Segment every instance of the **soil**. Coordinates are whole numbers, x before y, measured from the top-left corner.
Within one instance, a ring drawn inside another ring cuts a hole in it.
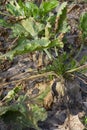
[[[43,130],[87,130],[87,125],[84,124],[83,119],[87,114],[87,73],[85,72],[84,74],[78,73],[75,74],[75,78],[73,79],[65,80],[64,82],[68,91],[67,91],[66,95],[60,98],[59,99],[56,95],[54,99],[55,100],[51,100],[52,96],[50,99],[53,104],[48,105],[48,108],[45,107],[47,112],[47,117],[45,121],[40,121],[38,122],[38,126]],[[27,78],[34,75],[37,75],[41,67],[45,66],[50,63],[47,56],[42,52],[38,51],[40,52],[36,52],[19,56],[17,56],[12,60],[14,61],[10,61],[7,59],[0,62],[0,100],[2,101],[9,91],[13,89],[17,84],[22,84],[23,88],[22,89],[22,94],[28,93],[32,96],[33,96],[37,95],[41,89],[46,88],[49,83],[51,87],[54,82],[54,80],[51,81],[45,77],[37,78],[30,80]],[[79,17],[82,13],[87,11],[87,4],[83,2],[82,4],[79,0],[78,3],[73,4],[73,2],[69,1],[68,8],[68,12],[67,16],[68,22],[71,27],[71,31],[70,32],[66,34],[65,39],[66,37],[67,41],[64,48],[69,54],[72,50],[69,47],[70,44],[73,48],[73,56],[76,55],[76,54],[80,47],[82,43],[78,26],[77,26],[79,22]],[[12,30],[1,27],[0,28],[0,53],[4,54],[5,53],[9,50],[11,49],[12,43],[12,39],[8,39],[10,38],[8,37]],[[7,125],[1,118],[0,120],[0,130],[14,130],[12,124]],[[83,56],[87,56],[87,44],[85,41],[84,46],[79,55],[75,56],[78,62]],[[26,128],[22,130],[35,130],[32,128]],[[21,80],[19,79],[24,79],[22,78],[26,78],[25,80]],[[19,81],[17,82],[13,82],[17,80]],[[85,62],[86,66],[87,62]],[[41,88],[39,87],[42,86]]]

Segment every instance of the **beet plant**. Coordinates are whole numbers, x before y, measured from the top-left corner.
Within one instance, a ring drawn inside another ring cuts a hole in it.
[[[8,17],[7,20],[3,19],[0,19],[0,26],[11,29],[11,33],[9,36],[13,41],[13,45],[10,49],[10,51],[9,51],[4,54],[0,53],[0,60],[5,59],[13,60],[14,57],[18,55],[24,55],[22,54],[38,51],[43,51],[48,56],[51,63],[41,69],[40,70],[37,75],[29,77],[28,80],[30,79],[48,76],[48,77],[52,76],[54,76],[50,78],[55,78],[55,84],[53,84],[51,89],[46,89],[46,91],[37,96],[38,97],[34,99],[34,101],[39,100],[37,101],[43,100],[46,95],[50,92],[50,99],[54,98],[55,94],[57,97],[57,93],[59,93],[60,97],[65,95],[65,81],[70,78],[68,77],[72,77],[74,76],[74,72],[79,71],[80,71],[87,68],[87,65],[80,66],[80,64],[75,60],[77,59],[72,58],[71,54],[68,53],[64,51],[64,38],[65,34],[69,31],[70,27],[68,26],[67,19],[67,2],[63,2],[61,5],[57,0],[50,0],[45,2],[43,1],[39,6],[35,4],[36,3],[30,1],[28,2],[23,2],[20,0],[18,1],[14,0],[10,0],[6,5],[6,9],[7,13],[6,14],[1,12],[0,13],[1,14]],[[5,101],[5,105],[2,105],[0,109],[0,116],[4,118],[6,113],[9,111],[18,113],[17,114],[17,118],[14,120],[21,124],[20,125],[20,129],[21,129],[26,126],[29,127],[33,127],[37,129],[38,130],[39,129],[37,123],[38,121],[42,119],[43,121],[46,117],[46,112],[43,107],[39,106],[38,105],[31,102],[29,102],[29,108],[28,112],[27,109],[24,103],[25,101],[26,103],[27,96],[22,96],[17,97],[17,101],[13,105],[9,105],[9,101],[10,103],[15,97],[18,92],[17,89],[21,87],[16,87],[8,93],[6,97],[2,100]],[[86,19],[87,15],[85,14],[81,19],[80,25],[80,29],[81,29],[83,33],[83,37],[85,37],[87,32],[86,27],[87,24]],[[48,103],[45,99],[45,108],[50,107],[50,106],[53,101],[52,99],[49,106],[47,103]],[[52,48],[55,53],[55,56],[53,55],[52,50]],[[11,83],[13,82],[9,82],[4,85],[6,85]],[[15,82],[15,83],[20,81],[20,80],[16,81]],[[25,79],[21,79],[21,82],[23,80]],[[83,22],[85,23],[83,26]]]

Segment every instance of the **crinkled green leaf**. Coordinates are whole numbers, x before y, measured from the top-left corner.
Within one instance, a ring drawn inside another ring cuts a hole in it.
[[[45,14],[51,11],[56,7],[58,6],[58,1],[56,0],[50,0],[48,1],[43,2],[45,1],[43,1],[40,6],[40,10],[42,14]]]
[[[63,12],[62,11],[66,8],[67,4],[67,2],[63,2],[59,7],[57,14],[57,18],[58,17],[61,15],[62,15]]]
[[[56,33],[54,33],[53,28],[54,26],[47,18],[45,23],[44,20],[40,17],[39,23],[33,16],[26,19],[19,21],[19,23],[14,24],[11,28],[13,32],[13,37],[19,36],[18,45],[9,52],[2,56],[0,56],[1,59],[4,56],[9,57],[11,60],[14,56],[18,55],[34,51],[38,50],[42,50],[47,49],[51,47],[57,46],[59,47],[63,47],[63,43],[61,41],[59,37],[55,37],[58,36],[59,31]],[[58,29],[61,31],[59,32],[65,33],[67,31],[66,26],[66,25],[63,20],[65,20],[66,16],[66,3],[62,5],[60,11],[59,10],[60,18],[58,22]],[[46,11],[46,14],[54,8],[58,5],[58,1],[56,0],[52,1],[52,0],[46,2],[42,2],[41,7],[40,5],[39,11]],[[18,7],[16,8],[20,10],[20,7],[23,7],[26,11],[26,8],[30,8],[32,7],[32,11],[34,11],[33,9],[39,10],[38,9],[38,7],[33,7],[35,5],[29,3],[25,4],[25,5],[21,3],[20,4],[16,2],[16,4],[12,3],[11,4]],[[45,15],[45,14],[43,14],[43,18]],[[48,17],[52,17],[50,16],[48,15]],[[49,22],[46,21],[48,20]],[[62,32],[61,30],[62,28]],[[38,16],[38,13],[37,14]],[[23,37],[25,38],[22,38]]]
[[[57,46],[62,48],[63,47],[63,43],[57,39],[56,39],[52,41],[47,40],[49,39],[42,37],[44,38],[33,40],[31,40],[31,41],[27,39],[21,39],[23,38],[19,39],[18,44],[13,50],[9,52],[2,56],[9,57],[11,60],[14,56],[26,53],[31,52],[38,50],[43,50],[43,49],[52,47]]]
[[[39,107],[36,103],[35,105],[31,105],[33,115],[32,116],[32,121],[36,129],[39,130],[37,123],[39,121],[44,121],[47,117],[47,113],[45,109],[41,107]]]
[[[86,38],[87,36],[87,13],[86,13],[82,14],[82,16],[80,18],[80,29],[81,29],[83,34],[83,38]]]
[[[58,31],[59,31],[62,32],[60,31],[66,32],[67,31],[66,27],[67,28],[67,24],[65,24],[66,17],[67,13],[67,2],[65,2],[61,4],[59,8],[57,13],[58,23]],[[65,31],[64,29],[65,28]],[[65,26],[65,25],[66,25],[66,26]]]
[[[25,37],[29,35],[29,34],[21,24],[13,24],[15,25],[11,27],[12,31],[12,35],[11,33],[10,37],[14,37],[24,35]]]
[[[1,106],[0,109],[0,117],[4,119],[5,119],[6,122],[6,119],[9,124],[11,119],[11,122],[14,122],[12,123],[14,126],[15,122],[18,126],[20,128],[18,129],[26,127],[36,128],[34,129],[39,130],[39,128],[37,124],[37,123],[39,120],[42,121],[46,119],[47,115],[47,114],[44,108],[41,107],[35,104],[29,104],[29,107],[31,108],[28,109],[25,104],[19,102],[19,103],[14,104],[7,106]]]
[[[1,106],[0,109],[0,116],[1,116],[7,112],[8,111],[15,111],[13,112],[17,111],[22,112],[26,112],[26,108],[23,106],[21,105],[23,104],[11,104],[13,105],[5,106]]]
[[[22,20],[21,22],[22,26],[26,29],[25,30],[31,34],[31,36],[36,37],[38,36],[38,33],[44,29],[44,24],[42,24],[38,22],[35,21],[33,17],[31,17],[25,20]]]
[[[8,5],[7,3],[7,9],[12,15],[17,16],[29,16],[27,17],[32,16],[37,17],[39,12],[38,6],[36,4],[32,4],[34,3],[30,1],[29,2],[23,3],[21,0],[17,2],[16,0],[12,1],[10,1]]]
[[[19,127],[20,129],[22,127],[23,128],[27,126],[28,127],[34,127],[32,121],[31,121],[29,116],[31,115],[29,115],[30,113],[25,105],[20,103],[16,104],[15,103],[13,104],[8,106],[4,106],[0,107],[0,117],[4,119],[3,120],[5,119],[6,122],[10,123],[10,119],[12,123],[13,121],[13,125],[16,123]]]

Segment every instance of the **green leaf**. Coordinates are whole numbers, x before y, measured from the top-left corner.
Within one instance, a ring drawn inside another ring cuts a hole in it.
[[[20,16],[20,15],[24,16],[24,11],[22,10],[21,9],[19,5],[16,0],[12,1],[10,1],[9,4],[8,3],[6,7],[7,9],[12,15],[16,16]]]
[[[4,55],[2,56],[5,57],[9,57],[11,60],[14,56],[26,53],[31,52],[38,50],[43,50],[43,49],[52,47],[57,46],[62,48],[63,47],[63,43],[57,39],[52,41],[49,41],[47,38],[43,37],[44,38],[33,40],[31,40],[31,41],[27,39],[21,39],[23,38],[19,39],[18,44],[12,51],[10,51]],[[0,59],[2,57],[1,55]]]
[[[33,17],[31,17],[25,20],[22,20],[21,23],[23,27],[24,27],[26,31],[30,33],[33,38],[34,36],[34,38],[38,36],[38,33],[44,29],[44,24],[42,24],[38,22],[35,21]]]
[[[50,23],[48,21],[45,27],[45,37],[49,39],[50,38],[50,34],[49,30],[51,27]]]
[[[15,103],[13,104],[8,106],[4,106],[0,107],[0,116],[5,122],[9,124],[11,121],[14,127],[16,123],[16,126],[20,127],[19,128],[19,129],[27,127],[34,127],[32,121],[31,121],[29,116],[31,115],[29,115],[30,113],[27,108],[26,105],[20,103],[16,104]]]
[[[15,94],[14,90],[10,90],[12,91],[9,91],[7,95],[4,97],[3,101],[7,100],[5,101],[8,102],[12,100],[15,96]]]
[[[66,7],[67,6],[67,2],[63,2],[65,3],[62,3],[59,7],[57,14],[57,17],[61,17],[59,16],[62,15],[63,11]]]
[[[8,111],[20,111],[20,112],[24,111],[24,108],[21,107],[24,107],[20,105],[22,104],[13,104],[15,105],[4,106],[0,107],[0,116],[1,116],[7,112]],[[19,108],[20,108],[20,109],[19,110]]]
[[[87,116],[85,116],[85,125],[87,125]]]
[[[15,98],[16,94],[21,90],[21,86],[16,86],[14,89],[9,91],[7,95],[3,98],[3,102],[4,100],[6,104],[8,102]]]
[[[5,27],[9,26],[7,22],[3,19],[0,19],[0,26],[4,26]]]
[[[58,6],[58,1],[56,0],[51,0],[44,2],[44,1],[41,3],[40,8],[40,12],[43,14],[47,14],[48,13]]]
[[[36,128],[34,129],[39,130],[39,128],[37,124],[39,120],[42,121],[46,119],[47,115],[47,114],[44,108],[41,107],[35,104],[29,104],[29,110],[24,103],[19,102],[19,103],[14,104],[7,106],[1,106],[0,109],[0,117],[4,120],[9,124],[11,121],[14,127],[14,123],[15,124],[20,128],[18,129],[27,127]]]
[[[40,107],[39,106],[35,104],[36,105],[31,105],[33,115],[32,116],[32,121],[36,129],[39,130],[37,123],[39,121],[43,121],[47,118],[47,114],[45,109]]]
[[[37,5],[32,3],[33,2],[27,2],[25,3],[26,9],[27,13],[28,11],[27,16],[29,16],[28,12],[29,13],[30,11],[30,16],[32,16],[38,18],[39,13],[39,9]]]
[[[80,29],[82,30],[83,38],[86,38],[87,36],[87,13],[83,13],[81,17],[80,18]]]
[[[67,30],[67,23],[65,22],[67,13],[67,2],[65,2],[61,4],[58,10],[56,19],[58,19],[58,26],[57,24],[58,28],[57,28],[59,32],[63,32],[63,33],[67,32],[68,28]]]
[[[82,65],[87,62],[87,55],[84,55],[80,61],[80,65]]]
[[[62,33],[65,33],[69,31],[70,30],[70,26],[68,26],[68,24],[66,20],[64,20],[63,23],[63,25],[62,25],[60,30],[58,30]]]
[[[12,35],[11,33],[10,37],[14,37],[24,35],[25,37],[29,35],[29,34],[21,24],[16,24],[18,23],[14,24],[15,25],[11,27],[12,31]]]
[[[77,61],[75,59],[71,59],[71,60],[68,66],[70,67],[67,69],[73,69],[77,67]]]
[[[64,53],[60,55],[59,55],[53,62],[51,65],[47,66],[46,70],[47,68],[47,71],[53,71],[59,75],[62,75],[66,72],[67,68],[66,59],[67,61],[67,55],[68,54]]]
[[[26,17],[32,16],[37,18],[38,16],[39,10],[37,5],[32,3],[32,2],[29,1],[29,2],[24,3],[20,0],[18,2],[15,0],[14,1],[10,1],[8,5],[7,3],[7,7],[6,5],[8,11],[13,15],[16,16],[28,16]]]

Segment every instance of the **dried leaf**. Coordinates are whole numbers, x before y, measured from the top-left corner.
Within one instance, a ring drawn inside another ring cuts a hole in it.
[[[44,106],[46,110],[47,108],[47,110],[51,108],[52,104],[53,104],[54,98],[51,92],[47,93],[49,94],[44,98]]]

